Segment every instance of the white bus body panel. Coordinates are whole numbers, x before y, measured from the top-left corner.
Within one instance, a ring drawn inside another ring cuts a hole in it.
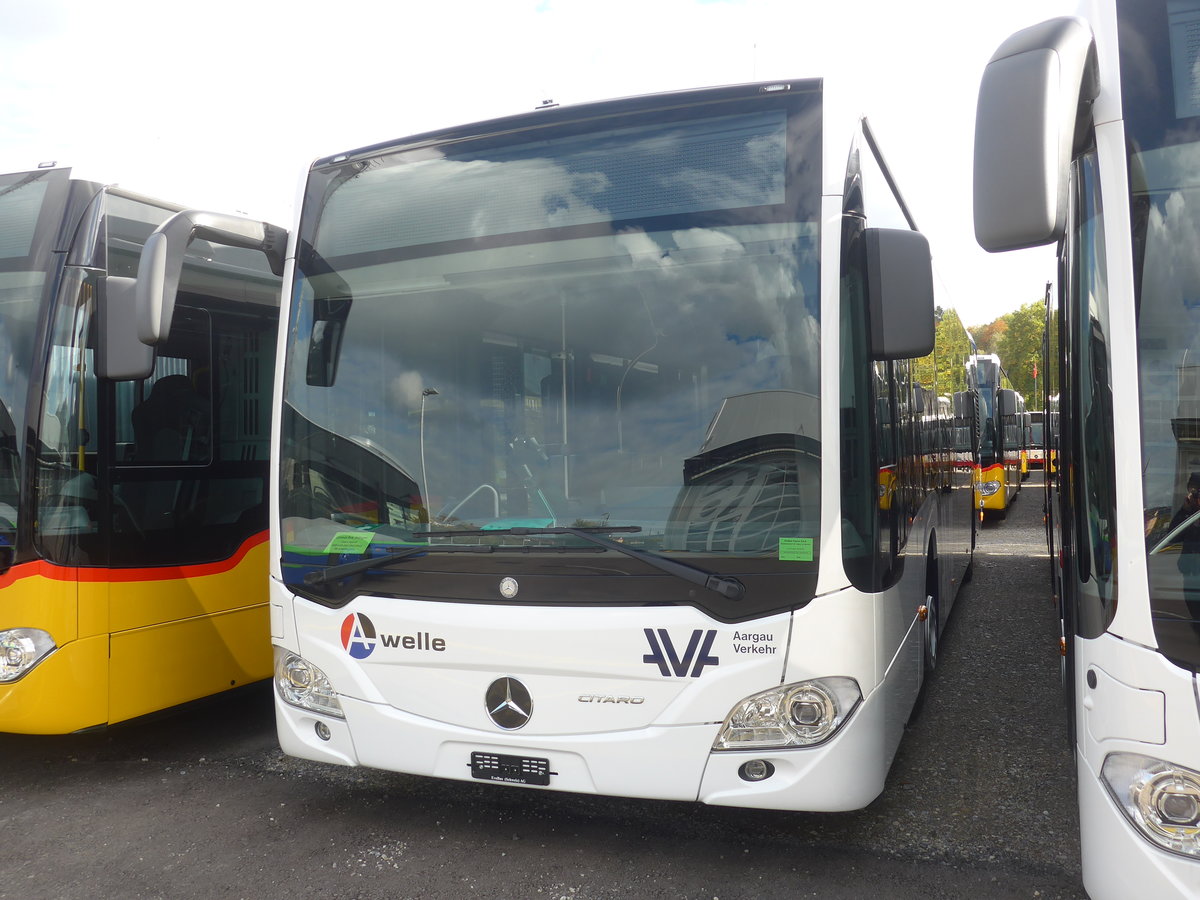
[[[1136,339],[1137,330],[1132,252],[1132,237],[1129,216],[1110,213],[1104,217],[1109,305],[1109,324],[1112,335],[1117,336],[1110,344],[1112,402],[1115,410],[1139,410],[1140,405]],[[1118,514],[1116,543],[1119,592],[1115,615],[1108,631],[1139,644],[1156,647],[1157,641],[1151,620],[1146,565],[1144,521],[1140,511],[1144,509],[1142,480],[1117,476],[1115,484],[1117,509],[1126,513]],[[1099,161],[1102,197],[1127,197],[1129,188],[1123,122],[1096,126],[1096,139]],[[1115,467],[1117,473],[1139,473],[1143,471],[1140,429],[1116,427],[1114,436]],[[1141,597],[1137,603],[1120,603],[1120,594]]]
[[[913,624],[880,683],[872,633],[881,618],[875,604],[895,600],[893,593],[874,598],[849,590],[815,600],[802,609],[739,626],[717,623],[690,607],[588,608],[473,605],[363,597],[336,611],[299,599],[291,604],[297,621],[282,615],[282,631],[305,636],[294,649],[325,672],[339,694],[346,721],[301,710],[276,699],[279,740],[285,753],[314,760],[471,781],[469,762],[473,750],[550,759],[551,789],[753,807],[828,810],[860,809],[880,793],[901,732],[887,710],[908,707],[896,697],[910,694],[920,654],[920,629]],[[844,727],[822,746],[779,751],[712,751],[721,722],[740,699],[780,684],[832,675],[854,677],[865,696]],[[519,730],[505,731],[489,720],[484,697],[490,683],[501,676],[514,676],[527,686],[534,700],[531,720]],[[349,616],[367,616],[376,631],[375,647],[365,659],[354,659],[342,644],[342,624]],[[665,633],[680,664],[694,631],[702,634],[684,676],[663,675],[645,629],[660,642]],[[750,783],[738,777],[738,768],[749,759],[767,759],[776,773],[764,782]],[[699,662],[710,631],[714,634],[707,654],[716,662]],[[317,736],[318,720],[330,729],[328,741]],[[405,635],[423,647],[403,648]],[[286,587],[272,585],[282,601]]]
[[[1200,700],[1195,676],[1165,660],[1158,652],[1106,635],[1094,640],[1076,640],[1076,682],[1080,687],[1080,702],[1077,710],[1079,803],[1084,884],[1093,900],[1149,896],[1159,900],[1200,897],[1200,862],[1161,849],[1137,832],[1107,790],[1099,773],[1106,757],[1113,752],[1139,753],[1200,771],[1200,749],[1194,737],[1200,733]],[[1096,688],[1088,687],[1088,670],[1094,671]]]

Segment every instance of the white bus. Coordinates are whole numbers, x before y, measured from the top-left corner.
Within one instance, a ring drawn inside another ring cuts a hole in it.
[[[279,739],[288,754],[440,777],[596,793],[770,808],[829,810],[861,808],[879,794],[973,553],[971,474],[955,467],[947,389],[915,381],[909,362],[934,350],[934,305],[929,245],[915,229],[864,120],[842,115],[819,79],[691,91],[540,111],[339,154],[313,164],[288,259],[276,444],[272,592]]]
[[[1200,26],[1200,4],[1192,0],[1106,0],[1088,5],[1080,18],[1055,19],[1014,34],[994,54],[980,86],[975,153],[975,228],[980,244],[993,252],[1058,242],[1061,387],[1059,429],[1059,515],[1071,733],[1077,759],[1084,883],[1092,897],[1200,897],[1200,502],[1200,367],[1200,274],[1195,239],[1200,225],[1200,150],[1200,47],[1190,38]]]

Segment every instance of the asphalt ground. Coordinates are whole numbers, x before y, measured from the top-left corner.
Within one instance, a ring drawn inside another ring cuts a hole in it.
[[[833,814],[756,811],[525,790],[319,765],[282,756],[275,739],[270,687],[264,683],[169,714],[100,732],[54,738],[0,735],[0,898],[190,897],[210,898],[618,898],[862,897],[911,898],[1082,898],[1074,776],[1060,703],[1056,619],[1048,595],[1040,478],[1032,477],[1004,522],[988,523],[979,536],[973,581],[963,588],[951,615],[923,706],[900,747],[884,794],[863,811]]]

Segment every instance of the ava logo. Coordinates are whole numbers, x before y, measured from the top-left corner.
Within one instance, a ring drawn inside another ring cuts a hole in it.
[[[698,679],[706,666],[719,666],[719,658],[710,654],[717,632],[713,630],[693,630],[685,651],[681,655],[677,652],[667,629],[643,629],[651,652],[643,656],[643,662],[649,664],[657,664],[662,675],[669,678],[673,673],[676,677],[689,676]]]
[[[341,642],[344,649],[355,659],[364,659],[370,656],[376,646],[376,631],[374,625],[368,617],[360,613],[352,613],[345,618],[341,626]]]

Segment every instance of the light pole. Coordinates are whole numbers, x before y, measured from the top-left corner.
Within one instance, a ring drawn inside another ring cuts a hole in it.
[[[424,427],[426,398],[439,394],[438,390],[431,388],[427,388],[422,391],[420,407],[419,438],[423,497],[426,508],[430,526],[432,526],[432,510],[430,506],[430,499],[426,469]]]

